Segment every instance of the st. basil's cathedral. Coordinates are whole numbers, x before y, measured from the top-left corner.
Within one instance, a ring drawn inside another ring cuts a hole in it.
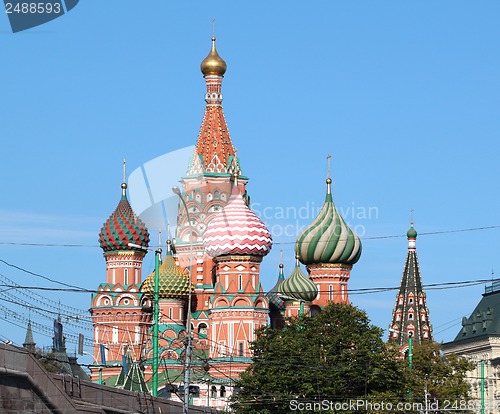
[[[264,223],[249,207],[250,198],[246,190],[248,179],[243,173],[231,139],[222,106],[222,82],[227,66],[219,55],[213,37],[211,51],[201,64],[201,70],[206,82],[205,111],[194,153],[184,176],[180,178],[181,195],[185,205],[179,199],[176,233],[173,240],[169,240],[159,268],[159,322],[158,326],[159,352],[158,396],[176,398],[175,393],[182,389],[185,352],[187,340],[186,329],[188,320],[191,324],[192,352],[191,365],[192,403],[223,408],[233,391],[233,381],[253,362],[249,343],[255,339],[255,330],[263,326],[282,327],[286,317],[302,314],[314,315],[330,302],[349,303],[348,284],[352,267],[360,259],[362,248],[360,239],[342,218],[333,202],[330,176],[326,180],[325,202],[317,217],[298,237],[295,244],[296,264],[290,275],[285,277],[283,263],[279,266],[277,281],[273,288],[265,293],[260,280],[260,264],[272,247],[272,236]],[[91,311],[94,334],[94,359],[105,363],[91,367],[92,380],[99,378],[108,385],[144,390],[151,386],[153,351],[153,301],[155,271],[143,279],[142,266],[150,241],[147,226],[134,212],[127,198],[127,185],[124,181],[121,186],[121,198],[117,207],[102,227],[99,238],[106,265],[106,277],[92,297]],[[396,331],[418,333],[418,339],[431,339],[431,331],[414,247],[417,234],[408,232],[410,247],[391,327]],[[390,339],[398,340],[404,335],[394,334]],[[307,275],[302,269],[301,264],[306,265]],[[188,318],[188,304],[192,308]]]

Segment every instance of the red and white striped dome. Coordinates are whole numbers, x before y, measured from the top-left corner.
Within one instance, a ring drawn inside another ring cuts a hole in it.
[[[215,216],[210,222],[204,234],[204,247],[206,252],[213,257],[232,254],[265,256],[271,250],[272,244],[272,238],[270,233],[265,225],[250,209],[245,203],[237,185],[234,185],[232,194],[227,204],[220,213]]]

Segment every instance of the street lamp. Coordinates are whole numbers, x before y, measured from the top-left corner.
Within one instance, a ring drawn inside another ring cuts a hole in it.
[[[189,413],[190,392],[190,371],[192,346],[191,331],[191,318],[192,296],[191,284],[193,279],[193,228],[186,202],[178,186],[174,186],[172,189],[173,193],[178,196],[184,207],[189,225],[189,230],[190,234],[189,238],[190,276],[190,281],[188,293],[188,304],[186,322],[186,327],[187,341],[185,354],[184,375],[184,392],[183,413],[185,414]]]
[[[155,267],[154,288],[153,321],[154,324],[153,329],[153,336],[152,340],[153,344],[152,381],[152,394],[155,398],[158,393],[158,373],[159,359],[158,355],[159,319],[159,265],[160,267],[162,248],[155,249]],[[129,242],[127,246],[146,251],[153,250],[143,246]]]

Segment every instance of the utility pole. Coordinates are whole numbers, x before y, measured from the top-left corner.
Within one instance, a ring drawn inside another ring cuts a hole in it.
[[[185,353],[184,376],[184,391],[183,410],[183,414],[189,414],[190,392],[190,374],[191,364],[192,342],[191,322],[192,294],[191,284],[193,279],[193,228],[186,202],[178,186],[173,186],[172,191],[178,196],[184,207],[189,225],[189,229],[190,233],[189,242],[190,268],[190,283],[188,297],[188,302],[186,322],[186,329],[187,339]]]
[[[158,353],[159,344],[158,346],[159,328],[159,270],[161,259],[162,249],[158,248],[155,252],[155,273],[154,282],[153,315],[153,335],[152,342],[153,350],[152,373],[152,388],[151,392],[152,396],[156,397],[158,393],[158,372],[159,360]],[[153,250],[146,247],[132,243],[128,243],[128,246],[138,249],[145,250]]]

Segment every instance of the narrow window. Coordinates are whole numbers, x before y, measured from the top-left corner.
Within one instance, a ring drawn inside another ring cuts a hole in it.
[[[128,285],[128,269],[124,269],[124,285]]]
[[[329,285],[329,300],[332,301],[333,301],[333,285]]]
[[[239,344],[239,357],[244,357],[244,344],[245,343],[241,342]]]

